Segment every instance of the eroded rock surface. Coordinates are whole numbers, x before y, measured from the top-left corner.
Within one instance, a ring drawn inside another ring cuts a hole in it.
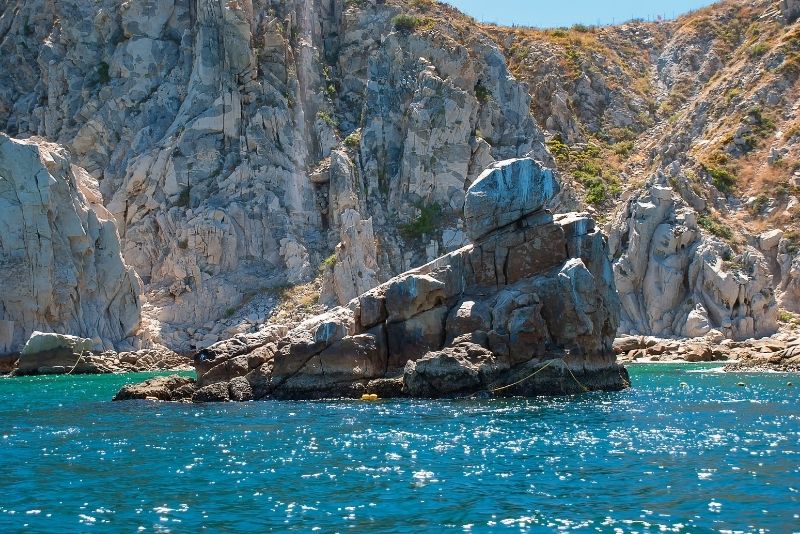
[[[19,355],[11,355],[3,360],[0,366],[0,373],[11,373],[17,376],[43,374],[93,374],[171,370],[191,370],[191,360],[164,347],[157,347],[130,352],[98,351],[92,350],[93,340],[55,333],[34,332]]]
[[[144,329],[152,341],[180,351],[196,351],[232,335],[219,322],[243,309],[253,294],[314,279],[323,260],[333,257],[326,301],[341,304],[392,276],[466,244],[461,217],[467,185],[493,161],[529,155],[548,162],[543,136],[529,112],[530,95],[511,74],[498,47],[485,34],[464,34],[446,22],[432,31],[397,31],[391,20],[408,8],[403,2],[298,0],[190,1],[115,0],[50,2],[13,0],[0,7],[0,129],[20,138],[35,135],[63,144],[98,183],[104,204],[117,220],[125,260],[143,281]],[[425,211],[436,209],[443,223],[420,232],[402,233]],[[125,320],[120,332],[87,332],[71,327],[71,333],[117,341],[131,333]],[[36,320],[24,317],[25,328],[36,328]]]
[[[131,350],[139,347],[140,301],[141,283],[136,273],[124,261],[120,252],[120,244],[113,216],[103,206],[97,181],[80,168],[73,165],[63,149],[40,140],[14,140],[0,133],[0,353],[19,352],[34,330],[62,332],[91,339],[91,348]]]
[[[753,247],[744,247],[738,252],[723,240],[703,233],[698,223],[699,217],[695,211],[684,204],[671,188],[651,183],[642,192],[633,193],[610,226],[609,245],[617,288],[622,307],[620,333],[661,336],[702,337],[715,330],[732,339],[742,339],[770,335],[777,331],[777,307],[769,265],[763,254]]]
[[[196,390],[195,380],[191,378],[174,375],[166,377],[157,377],[138,384],[125,385],[115,396],[113,400],[117,401],[124,400],[147,400],[178,401],[190,399]]]

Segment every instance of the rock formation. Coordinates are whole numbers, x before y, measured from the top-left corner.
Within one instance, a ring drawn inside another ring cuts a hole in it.
[[[601,219],[621,208],[610,239],[623,304],[622,331],[672,336],[757,336],[775,330],[774,295],[783,309],[800,313],[799,148],[796,95],[800,56],[791,21],[798,13],[796,0],[725,2],[667,22],[634,21],[610,27],[542,30],[479,25],[450,6],[427,0],[161,0],[9,0],[0,6],[0,131],[42,146],[51,153],[70,154],[77,194],[58,194],[46,209],[58,215],[89,204],[106,236],[99,242],[89,228],[53,249],[67,267],[43,274],[36,234],[11,252],[0,248],[0,265],[15,264],[1,276],[0,296],[0,354],[18,351],[34,328],[93,338],[94,347],[127,351],[158,344],[189,353],[237,335],[257,336],[291,286],[323,287],[319,302],[297,307],[297,318],[318,306],[344,305],[394,276],[464,247],[518,212],[484,214],[480,205],[466,206],[467,190],[483,170],[501,160],[530,157],[560,171],[561,192],[546,202],[553,213],[587,210]],[[652,173],[661,173],[695,214],[656,198],[639,186]],[[97,271],[98,257],[118,249],[123,259],[115,267]],[[730,239],[704,236],[711,220],[735,233]],[[9,235],[22,235],[22,217],[0,221],[13,226]],[[110,219],[115,219],[121,241],[111,243]],[[783,238],[759,240],[769,230],[783,231]],[[670,226],[683,237],[669,239]]]
[[[132,350],[138,347],[137,331],[140,323],[140,281],[133,269],[126,265],[120,253],[120,245],[113,217],[103,206],[97,182],[82,169],[71,164],[65,152],[57,146],[36,140],[17,141],[0,134],[0,281],[0,353],[18,352],[34,330],[62,332],[92,339],[93,348]]]
[[[704,235],[699,226],[697,213],[683,203],[671,188],[651,183],[643,191],[633,194],[626,202],[609,228],[609,250],[621,306],[620,333],[652,335],[661,337],[680,336],[692,338],[704,336],[715,329],[726,337],[741,339],[769,335],[777,331],[777,310],[769,266],[764,256],[753,247],[744,247],[737,253],[730,244],[712,236]]]
[[[780,9],[782,14],[786,21],[790,23],[795,21],[800,15],[800,1],[796,0],[780,0]]]
[[[410,270],[328,312],[289,330],[270,326],[258,336],[245,336],[201,350],[195,357],[197,377],[194,401],[356,396],[369,391],[384,396],[450,397],[480,393],[500,395],[568,394],[589,389],[618,389],[627,387],[627,373],[616,362],[611,349],[617,327],[618,304],[605,239],[588,216],[574,213],[553,218],[544,205],[559,189],[552,172],[529,158],[496,163],[477,178],[467,192],[465,214],[468,232],[474,242],[416,269]]]

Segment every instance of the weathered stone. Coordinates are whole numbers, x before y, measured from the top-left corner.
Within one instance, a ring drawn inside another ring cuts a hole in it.
[[[492,318],[491,311],[485,302],[480,301],[468,300],[463,300],[453,307],[447,318],[446,325],[447,342],[452,342],[456,337],[466,333],[470,334],[476,331],[488,332],[491,328],[492,324]]]
[[[563,232],[560,226],[552,225],[546,225],[526,230],[524,243],[516,247],[509,249],[505,275],[507,284],[513,284],[520,280],[532,277],[554,267],[561,265],[567,257],[567,248]]]
[[[396,323],[387,323],[388,347],[389,354],[388,359],[388,365],[390,369],[403,368],[408,361],[418,359],[428,352],[442,348],[445,340],[445,322],[448,312],[448,308],[444,306],[439,306],[415,316],[405,321]]]
[[[195,403],[218,402],[225,402],[231,400],[229,389],[229,384],[226,382],[218,382],[197,389],[193,394],[190,400]]]
[[[410,274],[399,277],[388,285],[385,295],[386,309],[388,313],[387,321],[391,323],[406,320],[432,308],[442,303],[445,297],[445,284],[429,275]]]
[[[198,388],[216,382],[229,382],[235,377],[240,377],[272,358],[276,350],[275,342],[287,334],[288,328],[282,325],[270,325],[252,334],[242,335],[217,343],[199,351],[193,356],[194,364],[198,378]]]
[[[88,349],[111,349],[122,346],[124,340],[136,334],[140,324],[140,281],[135,272],[126,265],[120,253],[120,244],[113,216],[103,207],[96,180],[83,170],[72,165],[65,150],[56,145],[34,140],[14,140],[0,133],[0,229],[0,342],[2,353],[19,351],[34,329],[67,332],[95,340]]]
[[[472,240],[476,240],[495,230],[521,219],[525,216],[543,208],[548,201],[554,197],[559,190],[559,185],[550,169],[546,168],[529,158],[498,162],[482,173],[468,189],[464,210],[464,216],[468,235]]]
[[[87,339],[61,334],[39,332],[35,331],[25,345],[20,354],[16,371],[18,375],[36,374],[49,368],[48,374],[52,374],[56,368],[61,370],[57,372],[68,372],[80,366],[79,372],[92,372],[85,368],[86,364],[82,361],[82,356],[90,354],[93,343],[91,339]]]
[[[405,392],[413,397],[433,398],[469,395],[485,388],[498,373],[509,368],[508,363],[501,361],[490,351],[477,345],[469,344],[460,344],[435,352],[430,352],[420,359],[408,362],[405,367],[403,380]]]
[[[364,294],[359,297],[360,313],[360,319],[361,325],[365,328],[369,328],[386,320],[388,313],[385,306],[385,301],[383,296],[373,291]]]
[[[387,369],[388,359],[384,325],[379,325],[370,333],[347,337],[320,353],[319,357],[322,373],[327,379],[338,380],[356,380],[377,378],[384,375]]]
[[[253,400],[253,391],[249,381],[244,376],[237,376],[230,380],[228,385],[229,391],[229,396],[231,400],[240,402]]]
[[[125,386],[114,396],[113,400],[117,401],[128,400],[144,400],[150,398],[154,398],[164,401],[176,401],[189,399],[192,395],[195,388],[194,379],[187,377],[183,377],[174,375],[166,377],[157,377],[150,379],[138,384],[130,384]]]

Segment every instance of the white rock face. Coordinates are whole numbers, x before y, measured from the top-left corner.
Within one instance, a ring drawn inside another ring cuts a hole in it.
[[[68,335],[34,331],[31,336],[25,344],[21,352],[21,356],[25,357],[51,351],[66,350],[73,354],[77,355],[92,350],[92,340]]]
[[[341,241],[336,249],[335,260],[331,270],[332,278],[326,285],[333,286],[328,291],[332,291],[335,295],[335,300],[331,299],[331,303],[338,305],[343,305],[359,295],[380,284],[377,275],[377,251],[372,219],[362,220],[360,214],[356,210],[348,209],[342,214],[341,233]]]
[[[778,287],[780,306],[792,312],[800,313],[800,251],[797,244],[788,239],[782,239],[777,248],[777,262],[780,269]]]
[[[738,253],[720,239],[703,234],[698,226],[696,212],[682,203],[671,188],[650,184],[645,190],[632,196],[624,205],[609,228],[609,249],[614,265],[614,275],[622,306],[622,317],[619,334],[702,337],[714,328],[730,338],[739,339],[769,335],[777,331],[777,309],[768,262],[762,254],[750,246]]]
[[[6,352],[19,351],[34,330],[62,332],[93,339],[96,348],[132,348],[137,342],[133,338],[140,324],[140,282],[134,270],[124,263],[113,217],[102,205],[97,182],[82,169],[73,165],[60,147],[43,142],[14,140],[0,133],[0,275],[0,349]]]

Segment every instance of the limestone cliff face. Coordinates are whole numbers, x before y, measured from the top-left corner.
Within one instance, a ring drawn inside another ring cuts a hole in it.
[[[486,36],[462,36],[450,26],[396,28],[391,20],[405,9],[382,1],[262,0],[119,0],[50,2],[8,1],[0,14],[0,128],[18,137],[38,135],[63,144],[100,185],[105,203],[118,222],[123,255],[144,281],[149,329],[154,340],[182,350],[214,342],[208,332],[217,320],[265,288],[309,280],[342,240],[329,281],[331,303],[341,302],[371,285],[465,243],[460,220],[466,186],[491,162],[529,154],[549,162],[542,135],[529,112],[529,93],[508,73],[502,53]],[[360,246],[354,257],[347,235],[355,226],[366,240],[370,220],[375,244]],[[422,214],[435,211],[437,222],[432,228],[415,224]]]
[[[72,165],[60,147],[43,142],[13,140],[0,133],[0,353],[19,351],[33,331],[40,330],[77,334],[91,339],[96,349],[131,349],[138,346],[137,334],[140,322],[140,281],[133,269],[124,263],[113,217],[103,206],[96,181],[83,170]]]

